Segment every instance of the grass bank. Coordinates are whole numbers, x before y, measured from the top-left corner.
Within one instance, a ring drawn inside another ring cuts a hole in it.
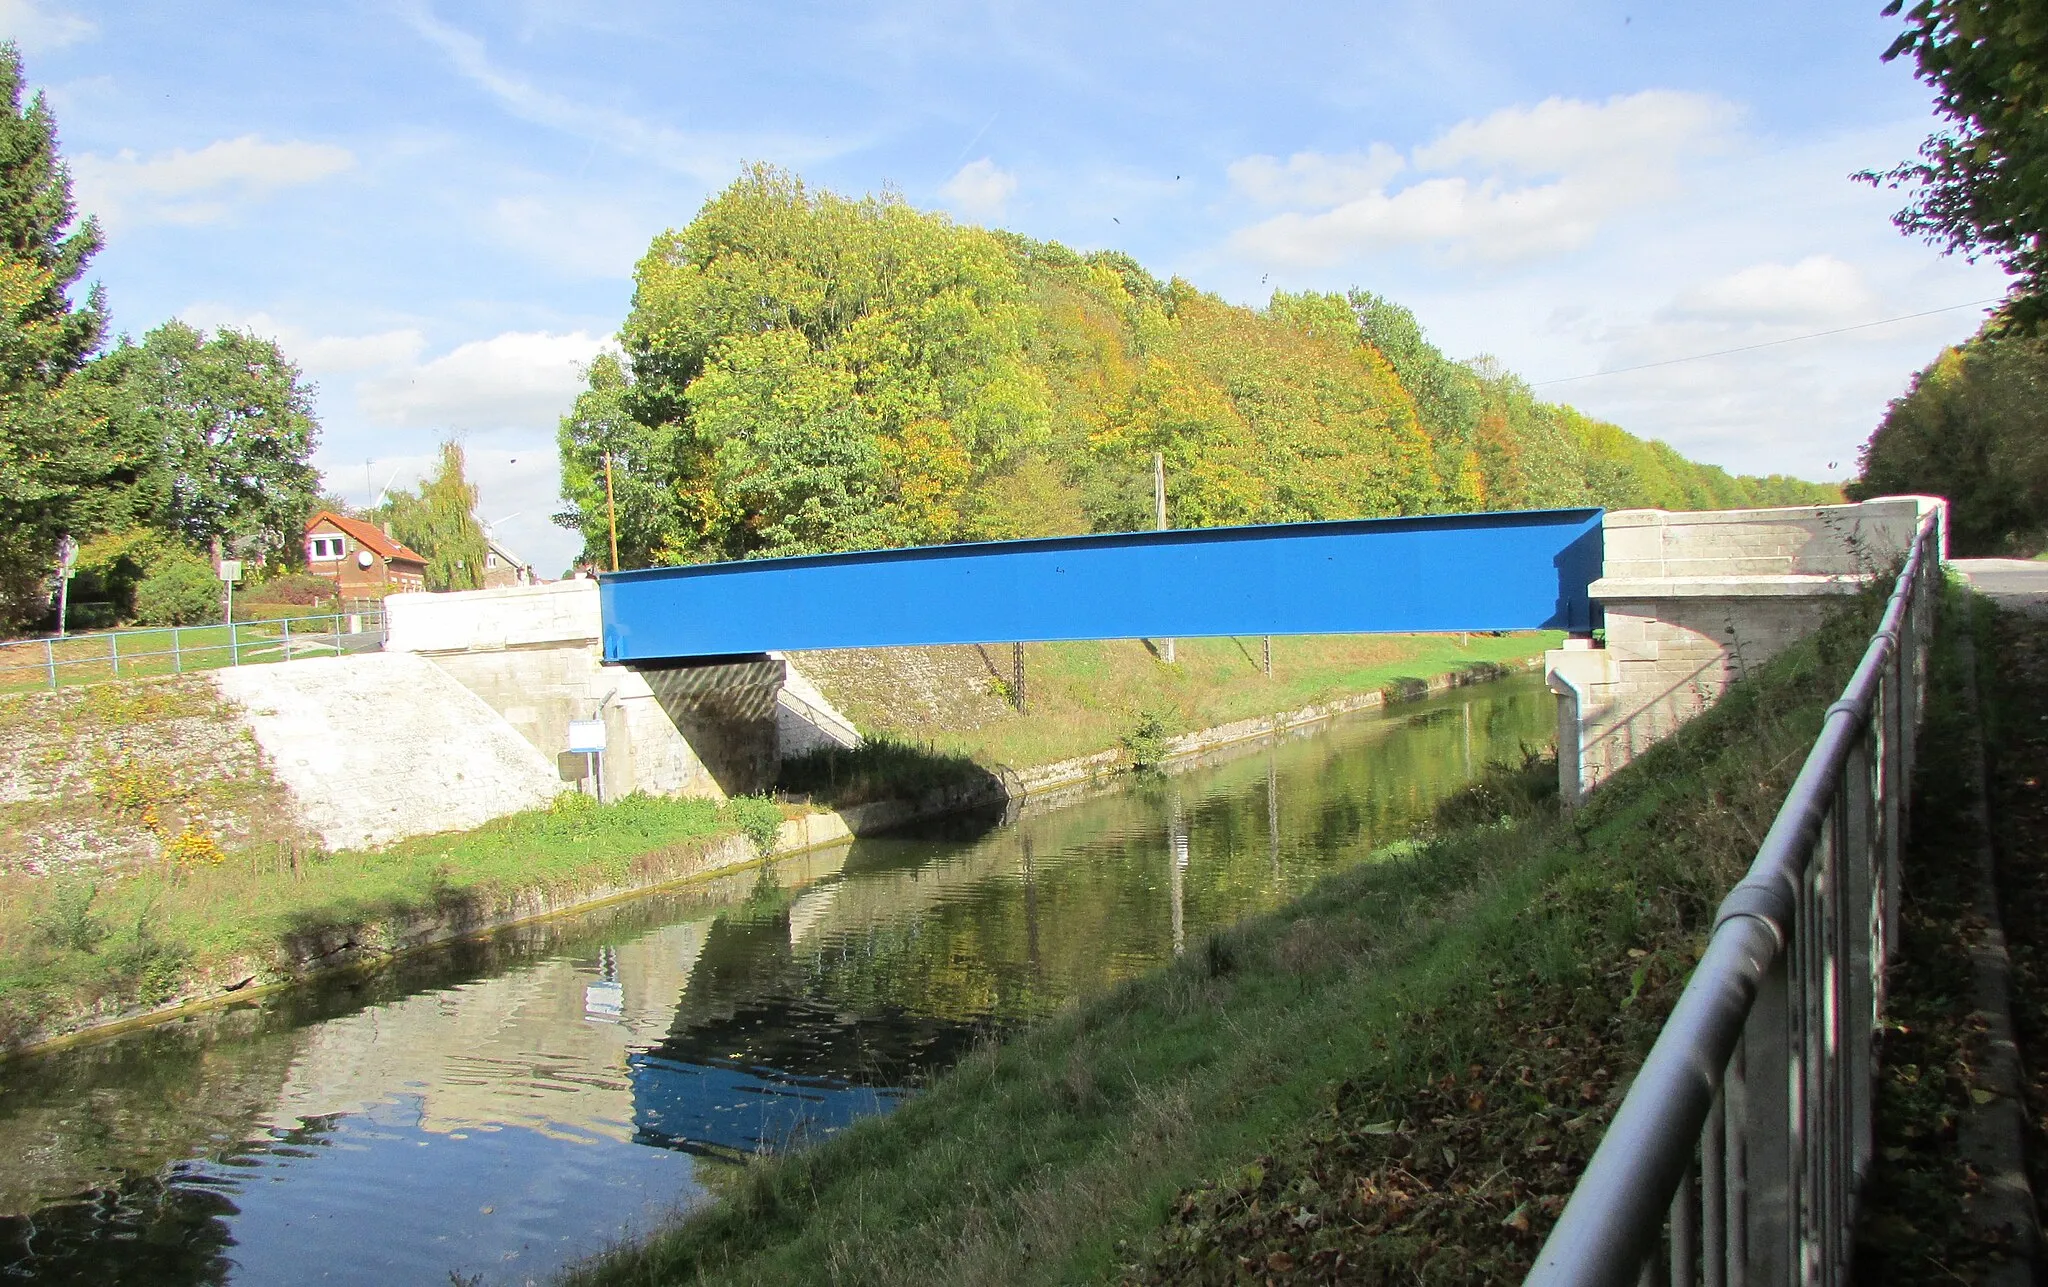
[[[1903,862],[1899,949],[1889,980],[1889,1007],[1877,1101],[1877,1158],[1866,1188],[1859,1238],[1858,1281],[1899,1285],[1989,1281],[2009,1272],[2009,1240],[1998,1231],[1970,1227],[1965,1206],[1986,1184],[1971,1155],[1969,1118],[1996,1095],[1986,1086],[1987,1033],[1976,1007],[1972,949],[1985,928],[1974,904],[1978,846],[1989,840],[1995,857],[1999,914],[2012,964],[2012,1011],[2026,1085],[2024,1150],[2037,1207],[2048,1190],[2048,786],[2048,621],[1998,609],[1964,589],[1951,593],[1950,622],[1973,632],[1989,795],[1990,836],[1972,808],[1973,729],[1961,700],[1961,661],[1949,647],[1936,651],[1935,694],[1921,748],[1922,773],[1913,802],[1914,831]]]
[[[989,766],[1030,767],[1115,748],[1143,724],[1167,737],[1447,674],[1480,663],[1520,662],[1559,645],[1557,631],[1505,635],[1283,636],[1272,639],[1272,675],[1265,674],[1262,639],[1225,637],[1176,641],[1176,663],[1164,665],[1147,642],[1132,640],[1025,644],[1024,710],[1016,710],[1012,649],[1003,645],[832,651],[795,654],[793,660],[859,728]]]
[[[868,1120],[822,1146],[754,1164],[725,1202],[572,1274],[577,1283],[962,1283],[1508,1280],[1524,1272],[1703,943],[1716,901],[1746,865],[1862,646],[1877,605],[1868,601],[1731,692],[1720,705],[1606,785],[1584,811],[1560,817],[1550,763],[1504,768],[1443,806],[1422,836],[1375,852],[1290,905],[1191,946],[1184,960],[975,1053],[889,1118]]]
[[[756,847],[770,840],[783,811],[769,802],[630,799],[600,809],[581,796],[562,797],[552,809],[506,817],[470,833],[423,838],[373,853],[325,853],[291,828],[289,806],[244,727],[209,683],[202,679],[115,683],[0,700],[0,1049],[186,998],[296,977],[325,956],[337,965],[404,945],[391,936],[423,918],[456,925],[499,915],[518,904],[676,877],[711,846],[745,835]]]

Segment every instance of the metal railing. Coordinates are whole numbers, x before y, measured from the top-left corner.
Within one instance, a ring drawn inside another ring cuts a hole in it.
[[[380,610],[332,613],[227,624],[124,630],[0,642],[0,693],[56,689],[65,686],[377,650],[383,646],[384,619]]]
[[[1707,947],[1526,1281],[1543,1286],[1836,1283],[1848,1280],[1858,1191],[1871,1156],[1874,1043],[1884,1006],[1884,967],[1896,935],[1899,865],[1940,575],[1935,515],[1924,519],[1881,621],[1842,697],[1828,709],[1820,734],[1747,873],[1722,903]]]

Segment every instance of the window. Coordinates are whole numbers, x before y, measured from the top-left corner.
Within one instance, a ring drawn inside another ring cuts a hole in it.
[[[346,538],[338,535],[318,535],[311,538],[310,545],[309,559],[322,561],[341,559],[346,553]]]
[[[487,570],[495,570],[499,565],[498,556],[494,553],[487,553]]]

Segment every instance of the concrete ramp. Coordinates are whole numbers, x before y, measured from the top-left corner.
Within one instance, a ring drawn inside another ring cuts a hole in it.
[[[297,807],[300,823],[332,850],[378,847],[411,836],[475,828],[496,817],[544,805],[567,787],[553,763],[530,744],[495,709],[431,661],[411,653],[378,653],[235,668],[211,672],[223,696],[243,709],[250,728]]]

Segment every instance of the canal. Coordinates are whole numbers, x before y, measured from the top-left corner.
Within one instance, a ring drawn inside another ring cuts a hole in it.
[[[962,817],[795,858],[408,958],[373,976],[326,982],[0,1067],[0,1274],[50,1283],[515,1283],[535,1281],[672,1213],[713,1200],[751,1154],[800,1147],[899,1102],[977,1042],[1172,960],[1212,930],[1262,910],[1410,832],[1436,801],[1485,767],[1550,743],[1556,706],[1537,678],[1521,677],[1227,751],[1200,763],[988,817]]]

